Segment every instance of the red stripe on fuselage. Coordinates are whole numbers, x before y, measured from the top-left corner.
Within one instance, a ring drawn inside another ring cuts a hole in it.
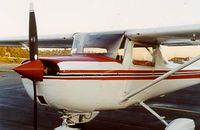
[[[95,77],[96,76],[91,77],[87,76],[89,77],[79,76],[72,76],[74,77],[70,76],[69,77],[65,76],[67,77],[57,76],[44,76],[43,79],[50,79],[65,80],[153,80],[159,77],[160,76],[128,76],[130,77],[124,76],[97,76]],[[200,74],[188,74],[186,75],[173,75],[166,78],[167,79],[173,80],[176,79],[185,79],[200,78]]]
[[[158,73],[165,73],[171,70],[60,70],[59,73],[103,73],[101,74],[106,73],[153,73],[151,74]],[[181,71],[176,71],[179,72],[200,72],[200,70],[179,70]]]

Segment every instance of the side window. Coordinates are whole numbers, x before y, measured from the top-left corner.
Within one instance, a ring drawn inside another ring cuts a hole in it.
[[[122,62],[124,57],[124,49],[118,49],[117,55],[116,59]]]
[[[153,53],[153,49],[151,48],[140,47],[136,47],[134,48],[133,49],[133,61],[132,61],[134,65],[149,66],[153,66],[154,64],[152,53]]]
[[[103,48],[84,48],[84,53],[90,53],[94,54],[97,53],[95,54],[107,53],[107,49]]]

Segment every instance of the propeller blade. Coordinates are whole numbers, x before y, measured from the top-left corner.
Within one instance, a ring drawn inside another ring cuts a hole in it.
[[[37,60],[38,56],[38,40],[37,31],[36,22],[35,13],[33,8],[33,4],[31,2],[30,6],[29,21],[29,44],[30,56],[30,60]]]
[[[36,90],[37,92],[36,87],[36,82],[37,81],[33,80],[33,84],[34,96],[34,109],[33,107],[34,111],[34,130],[37,130],[37,94]]]
[[[30,60],[37,60],[38,58],[38,38],[37,33],[36,20],[34,11],[32,2],[30,5],[29,23],[29,46],[30,56]],[[33,83],[34,97],[34,130],[37,130],[37,95],[36,84],[36,80],[32,79]]]

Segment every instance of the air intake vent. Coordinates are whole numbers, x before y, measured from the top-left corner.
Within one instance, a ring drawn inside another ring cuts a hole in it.
[[[43,96],[38,96],[37,95],[38,99],[42,105],[47,105],[47,103],[44,98]]]

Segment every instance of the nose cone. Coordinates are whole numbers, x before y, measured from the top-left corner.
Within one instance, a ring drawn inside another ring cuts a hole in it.
[[[23,64],[15,68],[14,67],[14,71],[15,71],[21,75],[32,80],[34,80],[38,81],[43,79],[44,69],[44,67],[41,61],[39,60],[32,60],[34,61],[30,61],[26,62]]]

